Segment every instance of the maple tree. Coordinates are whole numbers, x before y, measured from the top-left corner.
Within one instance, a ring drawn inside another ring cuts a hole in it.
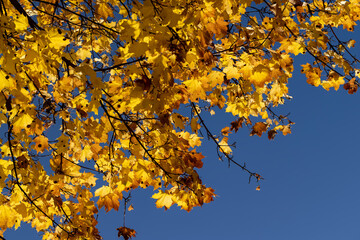
[[[232,146],[228,143],[229,133],[235,133],[245,124],[251,129],[250,135],[260,136],[265,132],[270,140],[278,133],[289,134],[293,123],[285,116],[277,114],[273,109],[289,99],[287,84],[294,70],[293,60],[296,55],[308,55],[309,62],[301,67],[309,84],[338,90],[341,85],[351,94],[356,92],[360,75],[359,61],[351,51],[355,44],[353,39],[339,39],[339,31],[353,32],[360,15],[360,1],[320,0],[309,1],[293,0],[175,0],[113,1],[67,0],[0,0],[0,109],[1,139],[0,182],[0,237],[9,228],[18,228],[22,222],[26,222],[43,234],[43,239],[101,239],[97,226],[96,214],[100,208],[119,210],[121,200],[128,201],[124,195],[135,189],[153,187],[157,207],[169,208],[175,204],[187,211],[212,201],[215,195],[214,190],[203,183],[196,170],[203,166],[203,155],[196,150],[204,140],[201,131],[217,146],[220,158],[239,167],[257,181],[263,178],[232,157]],[[217,111],[225,111],[236,117],[233,122],[226,124],[218,136],[211,132],[202,116],[208,112],[212,115]],[[127,239],[135,236],[135,230],[119,225],[118,236]]]

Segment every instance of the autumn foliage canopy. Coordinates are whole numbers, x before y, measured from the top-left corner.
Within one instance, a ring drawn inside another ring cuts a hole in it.
[[[65,0],[0,0],[0,118],[1,130],[0,191],[0,237],[9,228],[18,228],[24,221],[43,234],[43,239],[101,239],[96,219],[99,209],[119,210],[120,202],[127,199],[128,194],[138,188],[153,188],[156,207],[168,209],[174,204],[187,211],[214,200],[215,191],[202,182],[196,170],[202,167],[204,156],[197,150],[203,141],[211,141],[218,150],[219,158],[239,167],[255,181],[261,181],[262,177],[232,155],[232,147],[227,137],[246,125],[251,135],[266,135],[271,140],[278,134],[290,134],[292,123],[288,117],[276,112],[275,108],[291,99],[287,84],[293,73],[295,56],[306,55],[309,62],[301,66],[304,77],[309,84],[327,89],[341,89],[351,94],[357,91],[360,72],[356,67],[359,62],[351,50],[357,43],[350,37],[360,17],[360,0],[354,0],[254,0]],[[221,133],[213,133],[203,118],[221,111],[234,115],[234,122],[224,122]],[[119,225],[118,236],[127,239],[135,236],[135,230]]]

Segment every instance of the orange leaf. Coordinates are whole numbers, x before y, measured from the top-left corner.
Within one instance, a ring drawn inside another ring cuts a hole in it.
[[[134,210],[134,208],[132,204],[128,207],[128,211],[130,211]]]
[[[257,135],[260,137],[261,137],[262,133],[266,131],[267,127],[267,125],[265,123],[261,122],[257,122],[253,127],[253,129],[251,133],[250,132],[250,136],[252,136],[256,134]]]
[[[285,125],[282,131],[284,136],[288,135],[286,134],[291,134],[291,132],[290,125],[286,125],[286,127]]]
[[[229,127],[226,127],[221,130],[222,135],[227,136],[228,136],[229,132],[230,134],[231,132]]]
[[[37,152],[41,152],[41,153],[49,147],[48,142],[48,138],[42,135],[37,137],[34,140],[35,144],[34,148]]]

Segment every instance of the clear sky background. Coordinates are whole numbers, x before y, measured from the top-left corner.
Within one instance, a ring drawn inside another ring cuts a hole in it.
[[[261,183],[261,191],[256,191],[257,182],[248,183],[248,175],[234,165],[228,169],[227,162],[218,161],[214,144],[205,141],[202,150],[204,157],[204,167],[199,171],[205,184],[214,188],[217,195],[214,202],[207,204],[188,213],[175,206],[166,211],[155,207],[155,200],[150,198],[154,191],[139,189],[132,192],[132,202],[134,210],[126,214],[126,226],[137,230],[136,240],[171,240],[196,239],[217,240],[221,239],[284,240],[324,239],[329,240],[360,240],[360,201],[359,180],[360,162],[358,157],[360,128],[359,93],[350,96],[341,86],[338,92],[325,90],[308,85],[304,75],[299,73],[302,59],[295,62],[295,73],[288,86],[293,100],[287,101],[285,106],[275,110],[282,114],[290,113],[290,119],[297,124],[292,126],[292,134],[285,136],[279,134],[270,142],[267,137],[249,136],[250,130],[246,128],[240,130],[236,135],[232,134],[229,140],[236,141],[237,148],[233,152],[235,160],[247,163],[247,167],[259,173],[265,178]],[[104,239],[117,239],[116,228],[123,225],[123,209],[121,204],[119,212],[112,211],[106,214],[102,209],[98,219],[100,232]],[[22,239],[41,239],[40,235],[28,225],[23,224],[17,231],[9,230],[4,235],[7,240]],[[217,113],[212,118],[205,117],[209,126],[215,134],[219,130],[218,126],[233,121],[233,116]],[[356,33],[354,39],[360,44],[360,34]]]

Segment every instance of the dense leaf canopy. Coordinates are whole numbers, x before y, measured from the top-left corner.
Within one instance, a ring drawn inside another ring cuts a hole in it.
[[[152,187],[155,191],[156,207],[168,209],[175,204],[188,211],[195,207],[213,201],[215,190],[203,184],[196,170],[203,166],[203,156],[197,149],[204,140],[212,141],[218,150],[219,158],[240,167],[252,180],[259,181],[263,178],[232,156],[232,146],[228,142],[228,134],[237,132],[244,124],[251,129],[250,135],[262,136],[265,132],[270,140],[278,133],[289,134],[293,123],[285,116],[276,113],[274,108],[290,99],[287,84],[294,70],[293,59],[299,55],[307,55],[308,63],[301,67],[309,84],[338,90],[341,85],[351,94],[356,92],[360,75],[358,61],[351,50],[356,40],[341,38],[340,32],[352,32],[360,16],[360,0],[318,0],[310,1],[292,0],[133,0],[0,0],[0,97],[1,149],[0,172],[0,237],[7,228],[18,228],[22,222],[27,222],[38,231],[43,232],[43,239],[100,239],[96,217],[99,209],[104,207],[106,211],[119,209],[120,203],[133,189]],[[232,123],[224,123],[221,133],[213,134],[201,115],[224,111],[236,117]],[[118,227],[119,237],[132,238],[136,232],[126,226]]]

